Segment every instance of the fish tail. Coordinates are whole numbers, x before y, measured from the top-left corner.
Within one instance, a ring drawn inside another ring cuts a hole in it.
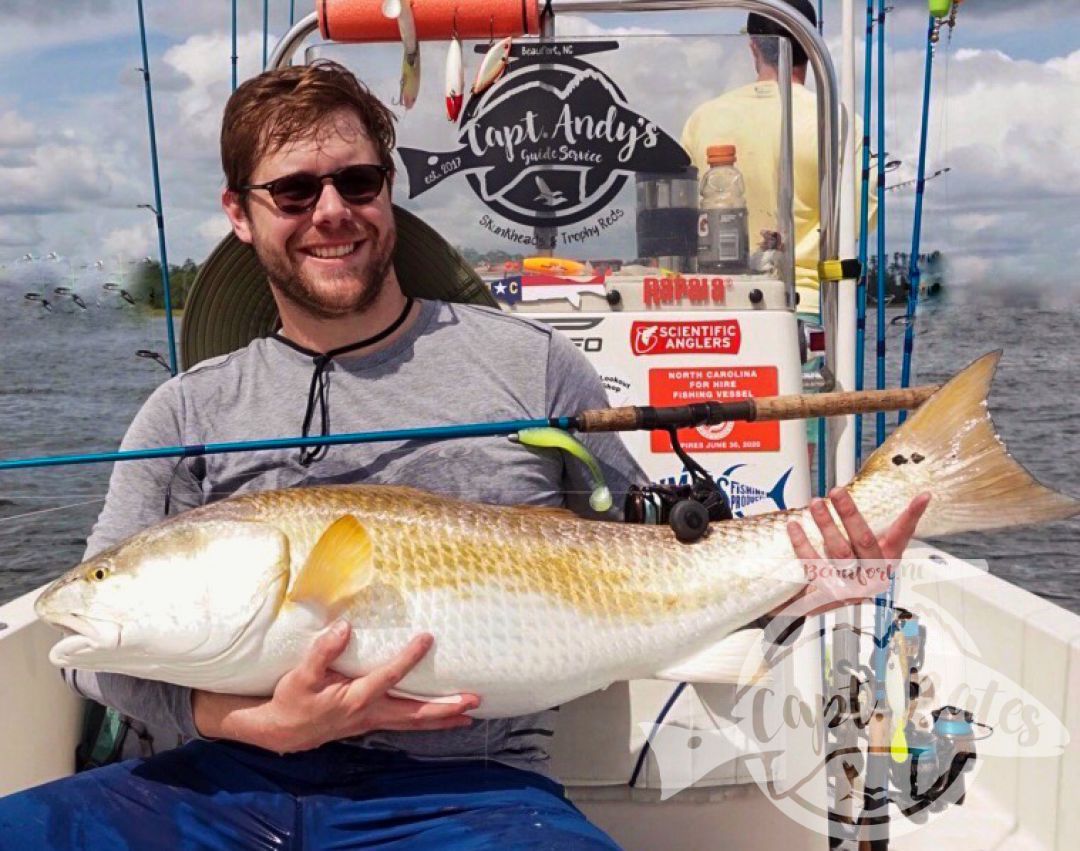
[[[898,476],[909,496],[928,490],[932,495],[931,505],[919,524],[918,534],[934,536],[1038,523],[1071,517],[1080,512],[1080,501],[1043,486],[1009,454],[997,434],[989,414],[986,399],[1001,353],[997,350],[979,358],[940,388],[869,458],[850,488],[858,504],[860,492],[868,504],[880,491],[882,479],[891,490]]]

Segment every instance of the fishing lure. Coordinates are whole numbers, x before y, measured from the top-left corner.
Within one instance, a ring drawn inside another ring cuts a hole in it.
[[[493,44],[486,53],[478,70],[475,82],[472,87],[472,92],[475,96],[487,90],[504,72],[508,64],[513,38],[508,36]]]
[[[464,70],[461,40],[454,34],[450,42],[447,54],[445,74],[445,104],[447,117],[450,122],[456,121],[462,108],[464,95]]]
[[[414,105],[419,91],[421,70],[419,47],[410,0],[382,0],[382,12],[386,17],[397,20],[400,35],[403,47],[402,69],[398,104],[409,110]]]

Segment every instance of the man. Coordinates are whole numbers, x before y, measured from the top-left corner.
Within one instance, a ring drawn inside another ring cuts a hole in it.
[[[819,313],[818,274],[820,213],[819,209],[817,113],[816,95],[805,87],[809,57],[785,28],[760,15],[750,14],[746,22],[757,80],[753,83],[726,93],[697,107],[684,126],[681,141],[702,176],[708,168],[706,148],[718,144],[735,144],[738,168],[743,175],[746,191],[749,235],[752,246],[765,231],[778,231],[776,216],[780,130],[780,109],[778,79],[779,37],[791,43],[792,65],[793,212],[794,216],[795,280],[799,300],[798,311],[816,322]],[[817,19],[811,0],[785,0],[816,26]]]
[[[228,184],[222,200],[237,237],[255,247],[280,312],[280,333],[203,363],[160,386],[140,411],[124,440],[125,447],[219,441],[323,431],[359,431],[399,425],[542,417],[606,404],[600,380],[570,342],[538,324],[495,311],[405,297],[391,260],[397,231],[391,199],[394,133],[390,114],[349,72],[332,63],[267,72],[237,88],[225,110],[221,155]],[[352,681],[330,670],[349,638],[337,623],[317,639],[303,663],[282,678],[270,699],[215,694],[121,676],[68,672],[76,689],[156,728],[158,747],[193,739],[180,748],[75,776],[0,800],[0,837],[23,848],[154,847],[504,847],[613,848],[611,840],[584,819],[545,773],[553,713],[474,723],[467,714],[479,701],[469,694],[459,704],[425,703],[387,695],[432,646],[433,636],[418,635],[390,664]],[[144,461],[116,465],[105,508],[88,542],[88,556],[161,519],[166,492],[175,511],[250,490],[342,482],[394,482],[493,503],[565,504],[586,514],[587,479],[557,456],[539,454],[498,437],[418,445],[398,444],[211,456],[184,462]],[[641,475],[616,436],[589,440],[615,494]],[[828,519],[830,552],[843,558],[853,553]],[[911,537],[906,525],[883,543],[890,552]],[[803,557],[813,549],[792,529],[796,550]],[[845,523],[859,519],[836,502]],[[855,555],[873,554],[860,542]]]

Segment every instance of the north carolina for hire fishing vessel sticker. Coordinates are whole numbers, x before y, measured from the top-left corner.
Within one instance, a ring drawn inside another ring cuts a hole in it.
[[[512,45],[508,69],[494,85],[469,100],[459,119],[459,149],[439,153],[406,147],[398,148],[409,180],[409,198],[414,198],[449,178],[463,174],[474,192],[489,209],[517,224],[536,227],[558,227],[580,222],[602,209],[620,192],[630,174],[637,172],[679,173],[689,167],[690,159],[679,143],[652,121],[630,108],[620,88],[602,71],[579,57],[619,48],[616,41]]]

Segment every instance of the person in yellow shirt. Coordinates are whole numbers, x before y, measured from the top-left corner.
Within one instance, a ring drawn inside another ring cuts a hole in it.
[[[818,276],[820,211],[818,193],[817,107],[815,94],[805,87],[809,57],[784,28],[760,15],[750,14],[746,23],[757,77],[755,82],[726,93],[697,107],[684,125],[681,141],[702,176],[708,168],[706,150],[711,145],[732,144],[736,146],[736,166],[744,177],[748,215],[748,229],[752,252],[762,237],[762,231],[778,231],[776,213],[778,195],[780,132],[780,108],[778,78],[779,35],[791,41],[792,67],[793,204],[795,259],[795,281],[799,298],[798,312],[816,320],[819,313]],[[816,15],[810,0],[785,0],[815,25]]]

